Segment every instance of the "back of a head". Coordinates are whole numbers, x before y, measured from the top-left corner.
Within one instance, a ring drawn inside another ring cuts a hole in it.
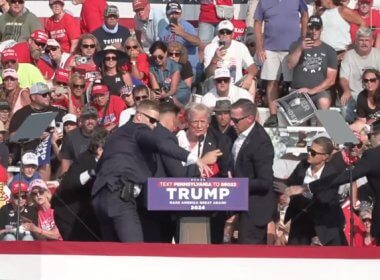
[[[144,100],[137,106],[136,111],[138,111],[153,110],[159,112],[159,105],[156,101],[148,100]]]
[[[251,101],[247,99],[239,99],[239,100],[232,104],[231,106],[231,110],[235,110],[239,108],[241,109],[244,115],[251,115],[256,116],[257,108],[255,104]]]
[[[172,113],[176,115],[178,115],[178,114],[180,111],[179,107],[174,104],[175,103],[169,102],[164,102],[159,104],[159,110],[160,116],[165,114],[168,113]]]

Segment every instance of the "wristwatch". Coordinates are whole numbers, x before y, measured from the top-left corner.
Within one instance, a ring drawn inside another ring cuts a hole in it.
[[[134,67],[135,66],[137,65],[136,61],[132,61],[131,63]]]

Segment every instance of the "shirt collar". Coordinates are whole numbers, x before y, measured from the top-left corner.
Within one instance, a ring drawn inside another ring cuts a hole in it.
[[[255,121],[253,124],[244,131],[239,134],[239,137],[243,137],[246,138],[254,127],[255,125]]]

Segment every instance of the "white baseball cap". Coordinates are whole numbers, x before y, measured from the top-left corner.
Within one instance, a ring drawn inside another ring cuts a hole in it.
[[[214,73],[214,79],[223,78],[229,78],[231,77],[230,72],[228,68],[222,67],[224,68],[217,68]]]
[[[63,124],[67,123],[65,122],[70,122],[77,123],[77,116],[73,114],[69,113],[65,115],[64,115],[62,119]]]
[[[217,27],[218,32],[222,30],[229,30],[233,32],[234,30],[234,26],[232,22],[228,20],[224,20],[220,22]]]
[[[23,165],[31,165],[38,166],[38,158],[36,154],[32,152],[26,152],[22,157],[22,159],[21,160]]]

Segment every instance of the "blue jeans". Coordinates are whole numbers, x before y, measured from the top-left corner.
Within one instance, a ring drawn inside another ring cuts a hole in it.
[[[199,22],[198,27],[198,35],[200,39],[203,43],[210,43],[215,36],[216,36],[217,30],[217,23],[213,24],[214,23]]]
[[[342,106],[341,111],[344,118],[349,124],[353,123],[356,119],[357,118],[356,109],[356,103],[355,99],[351,98],[348,103],[344,106]]]

